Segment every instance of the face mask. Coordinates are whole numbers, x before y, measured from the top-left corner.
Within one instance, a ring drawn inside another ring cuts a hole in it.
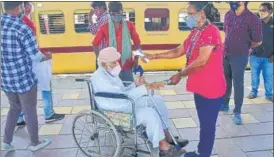
[[[121,67],[122,66],[118,65],[111,70],[108,72],[113,76],[119,76],[119,75],[121,71]]]
[[[240,6],[238,2],[230,2],[230,7],[232,11],[236,11]]]
[[[186,23],[188,27],[192,29],[192,28],[197,27],[198,17],[199,14],[193,17],[194,16],[188,16],[186,20]]]
[[[269,13],[267,12],[262,12],[258,13],[260,14],[260,19],[264,19],[268,17],[269,15]]]
[[[120,22],[121,21],[123,17],[119,15],[120,16],[111,16],[112,21],[115,22]]]
[[[34,6],[31,2],[30,5],[31,5],[31,9],[30,13],[34,13]]]

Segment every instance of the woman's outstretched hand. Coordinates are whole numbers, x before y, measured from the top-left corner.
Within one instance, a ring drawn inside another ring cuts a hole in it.
[[[145,54],[144,58],[146,58],[150,60],[156,59],[156,54],[146,54],[145,52],[144,56]]]
[[[171,85],[175,85],[179,83],[181,79],[181,77],[182,77],[180,72],[177,73],[170,78],[170,83]]]

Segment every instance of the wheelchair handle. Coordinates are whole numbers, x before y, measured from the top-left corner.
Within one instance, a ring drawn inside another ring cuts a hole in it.
[[[77,78],[74,80],[77,82],[90,82],[90,80],[89,79]]]

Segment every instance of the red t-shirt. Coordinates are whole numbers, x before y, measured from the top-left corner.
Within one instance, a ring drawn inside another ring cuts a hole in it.
[[[105,39],[105,40],[108,46],[109,44],[109,34],[108,23],[102,25],[96,34],[95,38],[94,39],[92,44],[95,46],[99,46],[102,40]],[[125,21],[127,22],[129,32],[131,36],[132,42],[133,40],[134,45],[140,45],[141,42],[138,34],[136,31],[135,27],[133,23],[129,21]],[[117,29],[115,29],[117,46],[117,51],[121,53],[122,47],[122,25],[119,25],[121,26]],[[124,70],[131,70],[131,66],[133,61],[133,57],[130,57],[132,58],[127,60],[122,68]]]
[[[31,28],[35,35],[36,37],[36,29],[35,25],[31,19],[30,19],[26,16],[25,15],[22,19],[23,22]]]
[[[190,34],[184,43],[184,48],[187,52],[192,42],[194,43],[189,60],[188,65],[192,63],[195,59],[196,60],[199,54],[199,48],[205,46],[210,45],[214,45],[215,47],[206,65],[201,69],[193,74],[189,75],[187,82],[187,90],[191,92],[196,93],[210,99],[222,97],[225,93],[226,89],[226,82],[223,69],[223,52],[224,54],[223,46],[221,38],[220,33],[217,27],[211,24],[209,24],[201,30],[196,29],[192,30]],[[192,41],[198,30],[197,38],[196,43]]]

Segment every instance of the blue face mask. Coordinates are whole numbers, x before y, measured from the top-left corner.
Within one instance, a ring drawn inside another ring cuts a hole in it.
[[[192,29],[192,28],[197,27],[198,20],[198,16],[199,14],[195,16],[187,16],[186,23],[188,27]]]
[[[111,16],[112,21],[115,22],[120,22],[121,21],[123,17],[121,16]]]
[[[230,2],[230,7],[232,11],[236,11],[240,6],[238,2]]]

